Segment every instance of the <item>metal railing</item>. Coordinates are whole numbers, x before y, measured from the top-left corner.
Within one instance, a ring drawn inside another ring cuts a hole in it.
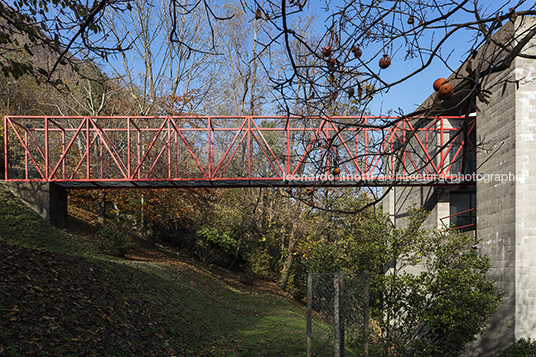
[[[439,219],[442,224],[446,229],[459,230],[465,231],[472,230],[476,230],[476,212],[476,208],[472,208],[467,210],[456,213]],[[468,224],[464,224],[459,226],[448,224],[448,225],[443,222],[444,220],[449,219],[449,220],[454,217],[458,217],[465,214],[470,212],[474,212],[475,214],[470,214],[469,216],[465,216],[471,221],[473,220],[474,222]]]
[[[349,186],[368,185],[373,186],[451,184],[460,178],[458,172],[464,157],[464,145],[474,153],[474,145],[463,132],[464,127],[470,133],[475,130],[474,120],[467,125],[462,117],[415,118],[379,117],[312,117],[252,116],[230,117],[199,116],[131,117],[38,117],[4,116],[4,145],[5,177],[7,181],[39,181],[54,182],[71,188],[102,187],[186,187],[287,186]]]

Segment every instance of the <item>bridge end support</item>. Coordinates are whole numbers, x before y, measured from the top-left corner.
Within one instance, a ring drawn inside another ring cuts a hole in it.
[[[27,205],[41,215],[41,217],[49,221],[54,226],[59,229],[65,228],[68,214],[67,211],[67,192],[65,188],[54,183],[42,182],[11,182],[5,184],[15,196],[19,198]]]

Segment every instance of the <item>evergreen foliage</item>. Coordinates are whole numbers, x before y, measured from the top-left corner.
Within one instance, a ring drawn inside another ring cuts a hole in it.
[[[371,316],[378,321],[382,328],[382,334],[377,341],[380,350],[387,354],[422,356],[459,356],[467,343],[476,339],[478,334],[484,333],[487,322],[498,306],[500,299],[492,280],[486,275],[490,268],[489,258],[472,248],[475,238],[453,231],[442,232],[426,230],[419,228],[427,215],[425,211],[415,208],[408,211],[408,220],[406,228],[392,228],[385,224],[386,220],[371,221],[358,229],[364,234],[368,233],[369,240],[356,245],[356,241],[324,243],[316,245],[311,251],[307,264],[310,269],[318,271],[334,271],[341,270],[349,272],[367,268],[371,271]]]
[[[121,257],[125,257],[131,251],[136,248],[136,244],[133,240],[133,237],[129,229],[118,224],[107,224],[96,233],[96,238],[99,239],[99,247],[102,252]]]
[[[536,341],[530,339],[526,339],[522,338],[511,345],[507,348],[501,353],[500,357],[536,357]]]

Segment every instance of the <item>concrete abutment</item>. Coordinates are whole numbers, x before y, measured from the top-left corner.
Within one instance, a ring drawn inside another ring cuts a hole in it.
[[[54,226],[61,229],[65,227],[68,215],[67,210],[67,192],[65,188],[54,183],[46,182],[2,182],[2,184],[12,192],[15,196],[19,198],[28,206],[38,213],[43,219],[47,220]]]

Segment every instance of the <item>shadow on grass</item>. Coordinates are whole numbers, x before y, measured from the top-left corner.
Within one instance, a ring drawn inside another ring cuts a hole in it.
[[[280,294],[271,294],[268,289],[256,289],[242,286],[230,277],[222,278],[221,274],[199,264],[173,259],[173,255],[164,255],[166,259],[141,261],[137,260],[123,261],[91,257],[93,250],[87,244],[87,237],[81,237],[76,230],[67,232],[57,230],[3,189],[0,193],[0,355],[15,356],[40,355],[80,356],[85,355],[130,356],[304,356],[306,351],[304,308]],[[333,349],[329,346],[315,355],[329,355]]]

